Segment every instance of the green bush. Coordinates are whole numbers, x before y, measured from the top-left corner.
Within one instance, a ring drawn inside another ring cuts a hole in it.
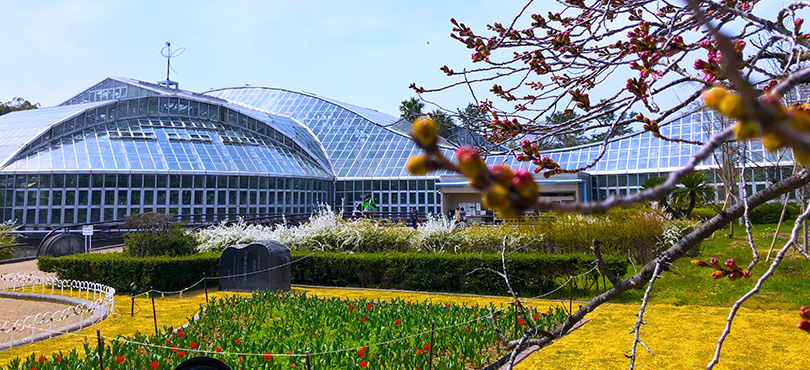
[[[477,269],[486,268],[501,271],[501,257],[497,254],[372,253],[351,254],[328,252],[313,253],[294,251],[291,256],[293,260],[307,256],[292,265],[292,282],[296,284],[393,289],[500,295],[508,294],[504,279],[489,271],[480,270],[472,272]],[[570,276],[584,273],[592,268],[593,255],[578,255],[511,254],[506,261],[512,287],[523,296],[537,295],[552,289]],[[625,258],[605,257],[610,270],[620,276],[626,273],[628,265]],[[598,278],[598,274],[594,272],[588,276],[592,279]]]
[[[749,211],[749,218],[752,224],[774,224],[778,223],[782,210],[783,204],[779,202],[769,202],[771,203],[766,203],[754,208]],[[795,220],[800,213],[799,207],[793,203],[789,203],[785,213],[784,220]]]
[[[331,252],[315,252],[292,251],[292,260],[307,256],[292,265],[292,283],[297,284],[394,289],[501,295],[508,294],[503,279],[491,272],[481,270],[471,273],[475,269],[486,268],[501,271],[501,260],[499,254],[368,253],[350,254]],[[140,258],[118,253],[82,254],[59,257],[41,256],[37,264],[41,271],[57,273],[58,278],[98,282],[115,288],[119,292],[126,292],[133,281],[143,290],[153,287],[158,290],[170,291],[183,289],[197,282],[204,274],[209,277],[218,276],[219,254],[209,253],[177,257],[154,257]],[[523,296],[538,295],[555,287],[570,276],[581,274],[591,269],[593,257],[588,255],[511,254],[506,261],[512,287]],[[612,272],[620,276],[626,273],[628,266],[625,258],[606,256],[605,260]],[[595,271],[583,278],[592,281],[599,277]],[[216,286],[216,281],[210,281],[208,286]]]
[[[690,218],[694,220],[698,220],[703,221],[708,220],[716,216],[718,212],[715,208],[709,207],[695,207],[691,213]]]
[[[658,248],[664,225],[664,219],[661,215],[651,212],[641,212],[634,210],[618,210],[603,216],[584,216],[576,214],[564,214],[536,219],[532,225],[522,223],[519,229],[520,233],[529,235],[542,233],[544,237],[541,243],[528,251],[552,254],[589,253],[594,238],[602,242],[602,252],[606,254],[623,255],[631,254],[645,255],[649,254],[649,249]]]
[[[6,246],[14,244],[16,240],[16,235],[9,233],[12,231],[17,229],[17,227],[13,221],[8,221],[0,223],[0,246]],[[15,248],[5,248],[0,250],[0,260],[10,259],[13,255]]]
[[[124,247],[124,252],[136,257],[165,256],[179,256],[192,254],[196,252],[196,237],[186,230],[181,223],[171,223],[172,216],[163,214],[150,212],[126,217],[125,222],[127,227],[142,230],[125,234]]]
[[[95,253],[93,254],[78,254],[60,257],[43,256],[38,258],[38,267],[40,271],[56,273],[60,279],[68,279],[97,282],[113,287],[119,292],[127,292],[132,282],[136,282],[142,291],[148,289],[151,285],[154,289],[167,291],[183,289],[195,283],[202,277],[204,273],[208,276],[217,276],[219,269],[219,254],[210,253],[176,257],[163,256],[142,258],[131,256],[121,253]],[[208,284],[215,285],[215,281]]]

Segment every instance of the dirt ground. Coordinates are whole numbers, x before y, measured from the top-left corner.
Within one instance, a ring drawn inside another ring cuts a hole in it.
[[[62,310],[68,307],[67,305],[45,302],[4,298],[0,298],[0,329],[6,321],[13,322],[38,313],[53,312]],[[0,265],[0,275],[11,273],[19,273],[32,272],[36,274],[55,277],[55,274],[46,274],[41,272],[37,269],[36,260]],[[85,314],[72,316],[56,322],[47,321],[36,326],[40,329],[51,330],[57,330],[68,325],[81,320],[90,315],[86,312]],[[42,330],[35,330],[34,332],[27,330],[23,332],[15,331],[8,333],[0,330],[0,343],[19,340],[32,334],[39,334]]]

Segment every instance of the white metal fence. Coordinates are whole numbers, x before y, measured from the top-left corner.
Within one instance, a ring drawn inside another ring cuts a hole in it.
[[[19,319],[0,321],[0,333],[7,338],[0,338],[0,345],[0,349],[14,347],[16,341],[18,345],[29,343],[42,339],[43,334],[35,328],[74,326],[78,328],[90,325],[101,320],[114,310],[114,301],[115,289],[105,285],[92,282],[72,280],[63,280],[51,277],[29,273],[12,273],[0,275],[0,290],[4,292],[0,297],[11,298],[27,298],[31,294],[35,294],[49,301],[57,303],[68,304],[66,308],[52,312],[38,312]],[[81,322],[94,317],[96,318],[85,325]],[[103,315],[94,315],[101,308]],[[24,339],[19,336],[25,335]],[[44,297],[42,295],[54,297]]]

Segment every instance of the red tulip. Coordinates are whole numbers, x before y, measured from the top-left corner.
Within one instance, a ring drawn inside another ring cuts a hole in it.
[[[124,362],[124,356],[120,355],[116,357],[116,361],[120,364]]]
[[[170,340],[168,339],[166,339],[165,342],[166,345],[169,345],[170,344]]]
[[[366,309],[369,311],[371,311],[372,307],[372,305],[373,304],[369,303],[366,305]]]
[[[362,348],[363,351],[367,351],[368,349],[367,345],[363,345]]]
[[[240,344],[241,342],[241,340],[240,339],[236,339],[235,342],[236,344]]]
[[[221,353],[222,351],[222,349],[218,347],[215,349],[216,354],[217,353]]]
[[[172,352],[176,352],[178,348],[178,347],[179,346],[175,345],[170,348]]]
[[[295,364],[293,363],[291,363],[290,366],[291,368],[295,368]]]
[[[427,343],[426,342],[423,346],[423,348],[425,351],[429,351],[431,347],[431,345]]]
[[[293,351],[289,350],[287,352],[288,356],[290,354],[292,354],[292,352]]]
[[[409,301],[405,303],[407,304],[405,305],[410,306],[411,304],[411,302]]]
[[[352,310],[353,309],[353,305],[351,304],[349,304],[348,307],[349,310]]]
[[[363,317],[359,320],[364,323],[367,321],[365,317]]]
[[[361,361],[359,364],[360,368],[366,368],[367,364],[367,362],[365,361]]]
[[[178,338],[182,338],[184,333],[182,332],[184,331],[180,330],[178,332],[177,330],[177,334],[176,332]]]
[[[191,342],[189,346],[190,346],[191,349],[196,349],[197,347],[197,343],[195,342]]]
[[[265,362],[266,361],[270,361],[272,357],[272,354],[268,353],[270,352],[265,352],[263,357],[264,357]]]
[[[238,356],[238,362],[240,363],[244,360],[242,356]]]
[[[538,320],[539,318],[539,314],[535,313],[532,316],[534,320]]]
[[[150,363],[150,366],[152,370],[156,370],[158,368],[159,364],[159,362],[158,361],[154,361]]]
[[[465,327],[464,330],[465,332],[469,332],[469,327]]]
[[[400,320],[398,319],[397,318],[394,322],[394,325],[398,325],[400,324]]]
[[[178,350],[178,357],[181,358],[185,357],[185,352],[184,350],[180,350],[179,352]]]
[[[46,358],[44,356],[41,356],[38,358],[38,362],[42,363],[46,361]]]
[[[61,361],[61,355],[56,355],[54,359],[56,360],[54,361]]]
[[[417,349],[415,353],[417,354],[415,355],[419,355],[423,352],[421,351],[423,350]]]
[[[357,351],[357,353],[360,358],[364,357],[364,353],[365,354],[363,350],[361,349]]]

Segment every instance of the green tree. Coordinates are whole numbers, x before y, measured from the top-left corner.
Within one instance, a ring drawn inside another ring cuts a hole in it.
[[[583,126],[582,122],[572,126],[568,125],[566,129],[566,133],[555,135],[555,141],[551,144],[553,148],[577,146],[588,142],[583,131],[579,131]],[[571,110],[565,110],[563,111],[558,111],[545,118],[546,125],[550,127],[559,127],[566,126],[565,123],[578,117],[578,114]]]
[[[438,109],[434,111],[427,114],[435,121],[439,128],[439,136],[443,137],[448,139],[455,135],[458,128],[454,122],[453,118],[444,112]]]
[[[461,145],[470,145],[487,150],[491,150],[497,148],[499,143],[490,142],[484,135],[490,130],[489,126],[492,120],[490,113],[482,109],[477,105],[470,103],[465,108],[456,110],[459,121],[459,125],[458,134],[450,140]]]
[[[401,113],[400,117],[409,121],[412,121],[421,116],[425,114],[421,111],[424,107],[424,103],[413,97],[408,100],[402,101],[401,105],[399,109]]]
[[[16,97],[9,101],[4,103],[0,103],[0,116],[11,112],[24,110],[35,109],[40,107],[39,103],[34,104],[25,99],[21,97]]]
[[[613,104],[612,104],[603,100],[599,103],[606,103],[604,110],[606,113],[596,118],[599,124],[608,127],[608,130],[598,133],[592,135],[589,140],[591,142],[597,142],[604,141],[610,132],[609,128],[617,119]],[[630,125],[617,125],[614,127],[610,138],[620,137],[631,133],[634,131]],[[622,114],[619,118],[619,122],[626,122],[628,117],[634,117],[638,114],[634,112],[630,112],[629,114]]]

